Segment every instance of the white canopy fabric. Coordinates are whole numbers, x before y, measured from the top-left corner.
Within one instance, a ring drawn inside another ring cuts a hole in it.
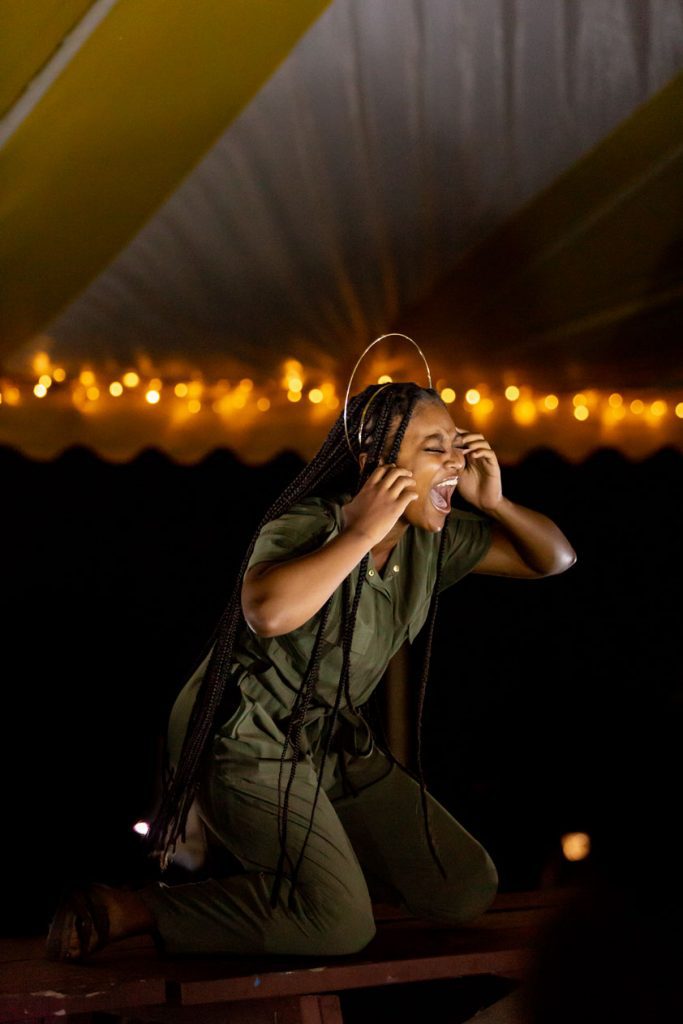
[[[234,365],[255,373],[272,369],[286,354],[332,372],[341,359],[346,363],[373,337],[399,323],[402,314],[450,272],[458,258],[575,162],[683,67],[683,2],[673,0],[334,0],[225,134],[111,265],[48,327],[54,359],[131,362],[145,352],[161,367],[175,359],[228,376]]]

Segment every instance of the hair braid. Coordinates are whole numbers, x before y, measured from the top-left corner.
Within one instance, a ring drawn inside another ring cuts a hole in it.
[[[432,645],[438,603],[440,582],[444,553],[446,533],[445,523],[440,538],[437,562],[436,580],[433,591],[428,621],[426,647],[418,694],[416,756],[423,818],[428,845],[433,858],[438,866],[443,877],[447,878],[446,871],[438,854],[431,830],[422,760],[422,721],[426,690],[429,673]]]

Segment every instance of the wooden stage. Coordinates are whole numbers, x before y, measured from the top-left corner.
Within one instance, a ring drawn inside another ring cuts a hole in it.
[[[565,889],[538,892],[499,894],[491,910],[471,924],[457,929],[438,928],[386,907],[376,907],[378,934],[361,954],[335,958],[163,957],[147,937],[129,939],[106,948],[85,965],[52,962],[44,959],[44,938],[0,939],[0,1022],[49,1023],[64,1019],[79,1024],[113,1021],[187,1024],[353,1024],[342,1012],[344,993],[413,983],[494,975],[493,980],[511,979],[503,996],[486,1009],[474,1008],[479,1024],[522,1024],[524,1018],[516,987],[534,963],[536,946],[544,927],[572,894]]]

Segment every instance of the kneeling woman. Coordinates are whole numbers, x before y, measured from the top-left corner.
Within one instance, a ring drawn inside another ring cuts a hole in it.
[[[94,884],[71,893],[58,909],[48,937],[48,955],[78,960],[116,939],[148,931],[168,953],[348,954],[362,949],[375,934],[370,892],[377,883],[416,916],[454,926],[473,919],[489,907],[497,888],[497,871],[485,849],[425,789],[419,755],[416,779],[373,734],[362,710],[395,651],[428,621],[429,649],[439,593],[470,572],[532,579],[564,572],[576,558],[562,531],[546,517],[503,497],[498,459],[482,435],[457,428],[436,392],[408,382],[367,388],[348,402],[347,420],[340,416],[317,454],[267,513],[246,554],[235,591],[209,642],[206,654],[174,704],[169,731],[170,776],[152,834],[164,865],[185,836],[188,816],[198,816],[209,851],[228,850],[243,871],[172,887],[158,882],[134,893]],[[451,497],[455,487],[477,512],[451,510]],[[427,674],[428,654],[420,687],[418,735]]]

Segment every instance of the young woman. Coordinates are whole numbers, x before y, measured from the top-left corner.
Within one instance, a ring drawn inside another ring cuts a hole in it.
[[[247,551],[234,593],[200,663],[173,706],[169,731],[169,778],[152,834],[163,866],[187,837],[187,823],[196,817],[215,866],[226,849],[243,870],[173,887],[160,882],[134,892],[94,884],[71,892],[57,911],[48,936],[48,956],[80,960],[113,940],[148,931],[167,953],[348,954],[362,949],[375,934],[370,892],[382,890],[417,916],[455,926],[472,919],[489,907],[497,888],[497,872],[486,850],[425,790],[420,757],[420,725],[438,594],[470,572],[531,579],[562,573],[575,562],[575,553],[560,529],[546,517],[503,497],[498,459],[482,434],[457,427],[437,393],[409,382],[369,387],[351,399],[317,454],[267,513]],[[428,618],[428,644],[418,707],[418,778],[404,768],[372,731],[362,710],[391,658],[406,639],[412,640]],[[456,486],[473,511],[452,510],[451,498]],[[462,639],[469,619],[461,613],[448,627]]]

